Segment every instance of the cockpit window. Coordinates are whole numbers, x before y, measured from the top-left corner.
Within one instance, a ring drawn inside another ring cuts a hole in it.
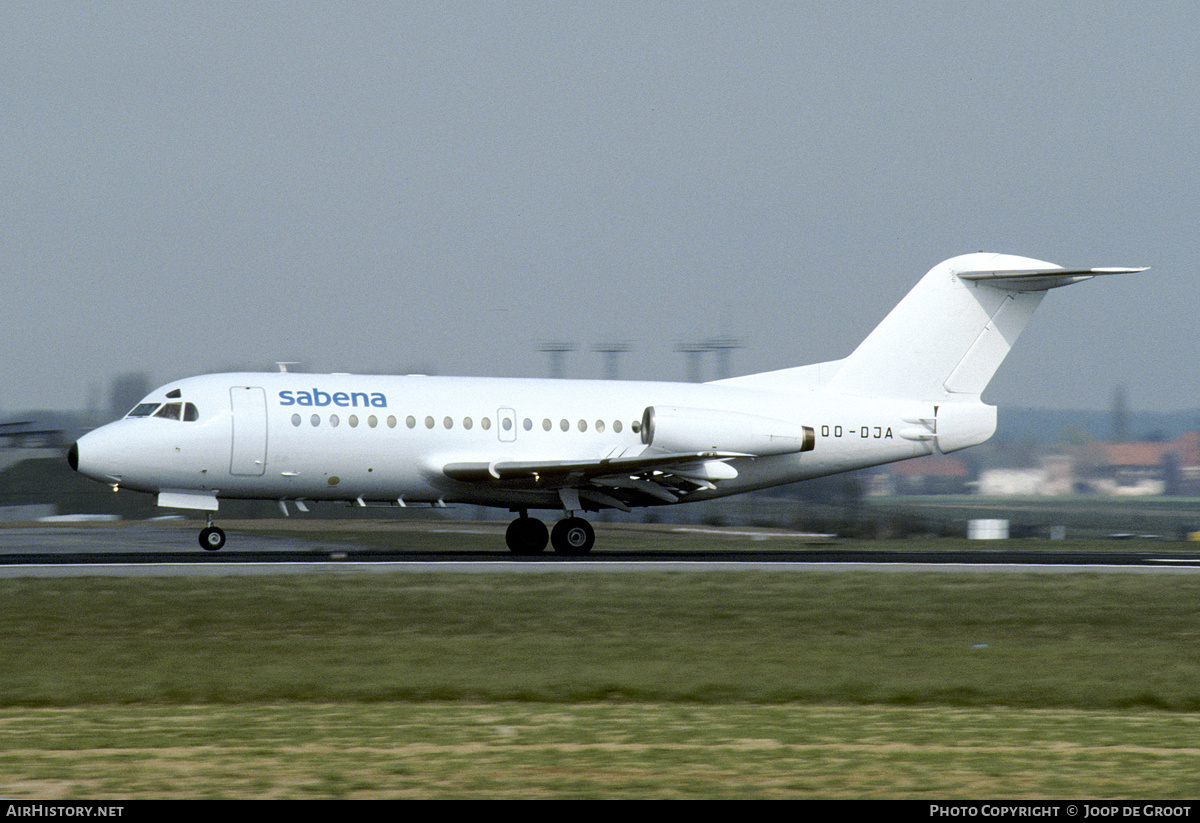
[[[199,419],[198,407],[192,403],[173,402],[164,404],[154,403],[144,403],[140,404],[127,414],[127,418],[136,418],[153,416],[158,418],[193,422]]]

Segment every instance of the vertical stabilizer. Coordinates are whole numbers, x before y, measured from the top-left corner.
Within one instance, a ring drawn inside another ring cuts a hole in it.
[[[933,401],[977,401],[1049,289],[1088,279],[1097,275],[1127,272],[1141,269],[1090,269],[1070,270],[1042,261],[1010,255],[978,253],[953,258],[933,267],[841,365],[825,388],[845,394]]]

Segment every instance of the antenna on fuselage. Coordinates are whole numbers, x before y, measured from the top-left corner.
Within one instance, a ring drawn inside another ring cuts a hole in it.
[[[280,373],[288,373],[288,365],[298,365],[300,361],[276,361],[276,365],[278,368]]]

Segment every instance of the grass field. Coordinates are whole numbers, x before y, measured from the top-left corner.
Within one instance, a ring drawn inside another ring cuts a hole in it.
[[[239,578],[146,578],[10,579],[0,581],[0,794],[44,798],[242,797],[1194,797],[1200,787],[1200,619],[1200,580],[1191,576],[724,573],[446,574]]]
[[[0,765],[6,797],[118,799],[157,798],[877,798],[962,799],[1107,798],[1188,799],[1200,794],[1200,717],[1156,712],[924,708],[857,706],[657,703],[653,702],[558,703],[449,702],[182,704],[0,710]]]

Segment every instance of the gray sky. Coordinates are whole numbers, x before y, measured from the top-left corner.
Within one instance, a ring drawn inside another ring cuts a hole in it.
[[[1197,408],[1196,216],[1200,215],[1200,5],[1191,2],[703,3],[21,3],[0,4],[0,123],[1,409],[83,407],[120,372],[147,371],[155,384],[196,373],[301,360],[310,370],[544,376],[549,364],[538,343],[563,338],[581,347],[566,359],[567,376],[602,377],[601,341],[627,341],[622,378],[686,379],[680,342],[726,334],[744,339],[732,370],[745,373],[843,357],[929,267],[952,255],[979,250],[1024,254],[1064,265],[1153,266],[1152,271],[1052,291],[984,398],[1001,405],[1104,409],[1121,383],[1134,409]]]

